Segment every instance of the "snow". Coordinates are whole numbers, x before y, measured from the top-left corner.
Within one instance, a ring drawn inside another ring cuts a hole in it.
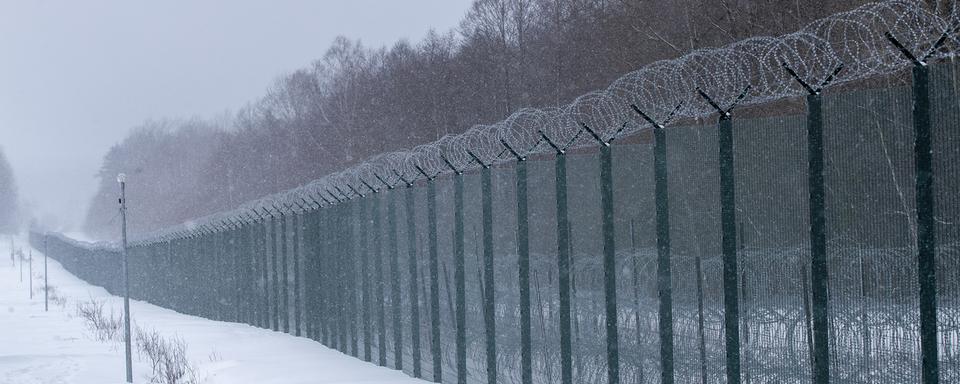
[[[105,301],[105,312],[122,313],[122,298],[111,296],[103,289],[88,284],[68,273],[53,258],[48,261],[49,281],[68,301],[62,306],[50,302],[49,312],[44,312],[43,283],[43,254],[33,250],[34,299],[29,298],[26,262],[21,283],[20,278],[20,265],[12,266],[10,260],[10,244],[5,238],[0,244],[0,384],[60,384],[111,384],[124,382],[123,344],[111,341],[97,341],[82,319],[75,315],[76,303],[93,299]],[[411,378],[400,372],[358,360],[308,339],[234,323],[219,322],[183,314],[135,300],[130,302],[134,327],[157,331],[165,338],[181,338],[187,346],[187,354],[195,369],[201,384],[283,383],[346,384],[353,383],[376,384],[413,384],[427,382]],[[134,383],[150,382],[150,362],[134,353]],[[23,246],[25,255],[28,251],[25,241],[17,240],[16,247]]]

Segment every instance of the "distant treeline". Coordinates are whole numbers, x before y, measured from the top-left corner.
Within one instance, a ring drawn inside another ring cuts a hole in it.
[[[11,168],[1,148],[0,149],[0,234],[13,234],[17,232],[19,223],[18,216],[18,194],[15,179]]]
[[[91,205],[84,228],[90,236],[116,238],[116,173],[126,172],[130,179],[130,230],[139,234],[232,207],[239,203],[305,183],[379,153],[406,148],[434,140],[448,133],[459,133],[476,124],[496,122],[520,108],[563,105],[581,94],[604,87],[618,76],[658,60],[672,58],[697,48],[719,46],[751,36],[780,34],[797,30],[808,22],[868,2],[861,0],[770,0],[766,1],[666,0],[475,0],[454,32],[431,32],[417,44],[401,40],[389,48],[370,48],[344,37],[337,38],[323,55],[309,66],[278,78],[265,95],[227,118],[153,121],[142,124],[105,156],[99,175],[100,188]]]

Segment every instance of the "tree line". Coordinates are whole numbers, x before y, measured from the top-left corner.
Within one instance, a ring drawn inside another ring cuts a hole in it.
[[[128,173],[131,206],[130,231],[139,234],[233,207],[245,201],[300,185],[383,152],[408,148],[468,129],[472,125],[499,121],[520,108],[559,106],[586,92],[602,88],[617,77],[655,61],[677,57],[698,48],[719,46],[756,35],[778,35],[796,30],[809,22],[868,2],[861,0],[781,0],[757,1],[731,0],[475,0],[453,31],[431,31],[417,43],[401,40],[389,47],[369,47],[345,37],[337,37],[322,56],[308,66],[279,77],[261,97],[238,110],[236,114],[209,119],[175,119],[144,122],[105,155],[99,175],[100,186],[88,212],[84,229],[93,237],[116,238],[116,173]]]
[[[11,168],[1,148],[0,151],[0,234],[16,234],[19,228],[18,201],[18,195],[15,178]]]

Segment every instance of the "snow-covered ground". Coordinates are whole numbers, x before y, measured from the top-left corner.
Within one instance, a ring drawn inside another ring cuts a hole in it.
[[[67,272],[53,258],[48,261],[49,282],[66,301],[63,306],[50,302],[49,312],[44,312],[43,283],[43,255],[34,249],[33,258],[34,298],[29,298],[28,263],[23,264],[23,281],[20,280],[20,263],[10,264],[10,243],[5,238],[0,243],[0,384],[57,384],[61,383],[108,384],[124,382],[123,345],[117,342],[97,340],[82,318],[76,315],[77,303],[94,300],[103,300],[106,314],[122,312],[122,298],[110,296],[104,289],[87,284]],[[143,302],[131,301],[131,317],[138,328],[156,331],[165,338],[180,338],[186,345],[188,358],[194,367],[200,383],[208,384],[281,383],[358,383],[413,384],[427,382],[410,378],[402,373],[355,359],[310,340],[240,324],[219,322],[181,314]],[[134,383],[150,382],[151,369],[147,358],[134,353]],[[15,242],[25,253],[29,252],[25,240]]]

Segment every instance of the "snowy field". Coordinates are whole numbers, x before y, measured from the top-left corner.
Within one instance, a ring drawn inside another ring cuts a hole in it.
[[[105,314],[122,314],[122,298],[110,296],[104,289],[92,286],[69,274],[53,259],[48,259],[49,283],[66,302],[50,303],[49,312],[44,312],[43,283],[43,255],[33,250],[34,298],[30,299],[27,261],[23,265],[22,281],[19,261],[13,266],[10,259],[10,244],[5,238],[0,247],[0,384],[108,384],[124,382],[123,344],[113,341],[99,341],[85,320],[77,315],[77,304],[99,301],[104,303]],[[195,371],[196,382],[205,384],[282,383],[354,383],[377,384],[427,383],[408,377],[400,372],[363,362],[330,349],[310,340],[240,324],[218,322],[178,313],[142,302],[131,301],[131,311],[135,329],[154,331],[167,340],[181,339],[186,347],[186,356]],[[151,383],[151,365],[148,358],[137,353],[134,349],[134,383]],[[28,255],[26,241],[20,240],[15,243]]]

